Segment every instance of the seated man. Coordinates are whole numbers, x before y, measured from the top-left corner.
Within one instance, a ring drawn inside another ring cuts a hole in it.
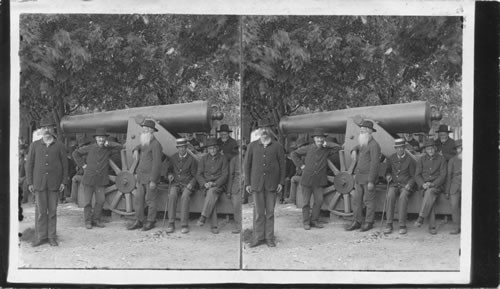
[[[456,156],[452,157],[448,163],[447,179],[446,190],[446,198],[450,199],[454,228],[449,234],[460,234],[460,213],[461,191],[462,152],[462,141],[458,139],[455,143],[455,148],[457,152]]]
[[[387,224],[384,233],[388,234],[393,232],[393,224],[394,211],[396,200],[399,194],[398,220],[399,224],[399,234],[406,234],[407,230],[406,227],[407,209],[409,196],[411,195],[415,182],[414,178],[416,166],[416,161],[406,153],[406,140],[401,138],[395,140],[394,146],[397,152],[393,154],[387,159],[387,166],[386,178],[389,185],[389,189],[387,195]]]
[[[197,162],[187,151],[188,141],[184,138],[177,139],[176,148],[177,146],[178,153],[173,155],[170,160],[168,180],[171,185],[170,188],[168,204],[168,213],[169,223],[167,229],[167,233],[172,233],[175,229],[175,222],[177,203],[179,193],[182,192],[181,201],[181,233],[188,233],[189,231],[188,225],[189,219],[189,205],[190,197],[195,190],[196,182]]]
[[[431,213],[431,217],[429,223],[429,232],[434,235],[437,234],[436,227],[435,228],[434,207],[435,203],[443,189],[446,177],[446,170],[447,170],[445,158],[441,155],[436,153],[436,149],[434,140],[430,139],[424,143],[423,149],[426,153],[418,160],[417,164],[415,178],[418,188],[424,190],[424,196],[423,200],[417,221],[415,222],[415,226],[419,227],[423,224],[424,218],[428,217]]]
[[[217,215],[215,212],[216,203],[223,189],[228,177],[228,160],[219,152],[218,141],[214,138],[209,138],[206,142],[208,153],[200,159],[196,177],[200,186],[205,192],[206,196],[200,218],[197,224],[202,227],[205,223],[207,218],[211,216],[211,232],[218,235]]]

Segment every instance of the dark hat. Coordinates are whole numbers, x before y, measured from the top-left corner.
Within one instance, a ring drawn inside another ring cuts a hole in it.
[[[272,127],[273,125],[273,123],[266,119],[261,119],[263,120],[259,120],[258,124],[258,128],[267,127]]]
[[[403,138],[397,138],[399,139],[395,139],[394,143],[394,147],[396,147],[405,146],[406,144],[406,140]]]
[[[307,139],[303,137],[299,137],[296,141],[296,147],[299,148],[303,146],[308,144],[307,140],[305,140]]]
[[[83,146],[88,144],[92,142],[92,139],[89,137],[85,136],[77,140],[78,146]]]
[[[336,137],[331,136],[327,136],[326,139],[326,141],[331,142],[338,144],[338,141]]]
[[[441,132],[445,132],[448,133],[452,132],[449,127],[450,126],[444,125],[440,125],[437,131],[436,131],[437,133]]]
[[[107,136],[105,137],[109,136],[109,135],[104,128],[97,128],[95,134],[94,132],[93,137],[100,136]]]
[[[176,140],[176,147],[187,146],[188,144],[188,142],[186,138],[180,138]]]
[[[218,146],[218,143],[216,138],[207,138],[205,146],[205,148],[207,148],[211,146]]]
[[[424,148],[424,149],[430,146],[435,146],[435,143],[433,139],[429,139],[425,141],[422,148]]]
[[[141,123],[142,128],[143,127],[147,127],[151,128],[155,131],[157,132],[158,131],[155,126],[155,122],[153,120],[147,119],[145,120]]]
[[[312,133],[311,132],[311,137],[317,136],[321,136],[326,137],[327,135],[323,129],[317,128],[319,129],[314,129]]]
[[[370,128],[373,132],[377,132],[376,131],[373,126],[373,122],[368,120],[363,120],[361,124],[358,126],[363,127]]]
[[[108,139],[108,141],[110,141],[118,143],[118,139],[116,137],[112,136],[111,135]]]
[[[227,124],[224,124],[220,125],[219,131],[218,129],[217,132],[232,132],[232,131]]]
[[[453,147],[457,148],[458,147],[462,147],[462,140],[460,139],[455,141],[455,146]]]
[[[55,122],[54,122],[52,117],[48,116],[46,116],[40,120],[40,127],[54,127],[56,126]]]

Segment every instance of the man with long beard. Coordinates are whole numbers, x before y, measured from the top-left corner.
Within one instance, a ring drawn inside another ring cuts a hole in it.
[[[381,153],[381,149],[378,143],[372,138],[372,133],[376,131],[373,127],[373,122],[364,119],[360,126],[360,133],[358,137],[358,144],[352,151],[353,157],[357,162],[356,167],[354,172],[355,176],[355,193],[353,199],[354,220],[351,225],[346,228],[347,232],[361,228],[362,232],[367,231],[373,228],[375,213],[375,184],[378,177],[378,171]],[[363,203],[366,207],[366,219],[363,215]]]
[[[162,147],[158,140],[154,136],[154,132],[158,131],[155,127],[155,122],[152,120],[145,120],[141,125],[143,130],[140,136],[140,144],[133,150],[134,154],[134,158],[139,159],[138,165],[136,170],[137,178],[137,189],[134,198],[134,205],[136,217],[136,221],[126,229],[132,230],[142,228],[143,232],[151,229],[155,226],[157,212],[156,208],[157,192],[157,185],[160,180],[160,170],[163,156]],[[148,210],[146,222],[144,214],[144,203],[146,203]]]
[[[461,190],[462,163],[462,141],[460,140],[455,141],[455,146],[457,153],[457,155],[451,158],[448,163],[447,178],[446,191],[445,189],[447,199],[450,199],[451,208],[454,227],[450,234],[459,234],[461,230],[460,227],[460,218]]]
[[[448,161],[454,156],[456,155],[455,145],[455,141],[451,138],[450,139],[449,134],[451,131],[447,125],[440,125],[437,131],[436,131],[438,134],[438,138],[435,142],[436,150],[436,152],[440,154]]]
[[[281,192],[284,187],[285,177],[285,157],[283,147],[271,137],[271,123],[266,121],[259,122],[259,128],[261,132],[260,139],[251,142],[248,147],[244,163],[245,190],[249,193],[253,195],[254,203],[254,216],[253,239],[249,246],[255,247],[266,242],[267,246],[272,247],[276,246],[274,234],[274,212],[277,194]]]
[[[78,166],[83,168],[84,171],[81,183],[84,185],[84,220],[86,229],[92,229],[93,226],[100,228],[104,227],[101,221],[101,216],[102,210],[105,200],[105,189],[109,182],[108,172],[109,168],[109,160],[113,154],[119,154],[122,145],[115,142],[111,142],[107,140],[108,135],[104,129],[99,128],[93,136],[97,142],[77,149],[71,154]],[[95,192],[95,205],[92,213],[92,198]],[[85,160],[82,156],[86,155]]]
[[[36,208],[35,211],[35,239],[32,245],[34,247],[41,245],[48,240],[51,246],[59,246],[56,237],[57,209],[57,205],[59,193],[63,191],[68,180],[68,162],[64,145],[56,139],[54,132],[55,123],[49,118],[42,120],[40,124],[42,136],[42,138],[32,143],[29,150],[26,168],[26,178],[28,186],[28,190],[35,195]]]

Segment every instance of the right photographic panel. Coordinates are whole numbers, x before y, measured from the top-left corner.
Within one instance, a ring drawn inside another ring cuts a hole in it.
[[[463,18],[454,16],[242,16],[242,149],[244,156],[242,167],[244,178],[242,250],[242,270],[423,271],[461,271],[462,237],[471,238],[461,231],[461,208],[462,140]]]

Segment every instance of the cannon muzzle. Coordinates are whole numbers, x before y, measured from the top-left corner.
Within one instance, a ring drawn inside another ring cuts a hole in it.
[[[95,131],[96,128],[103,128],[112,133],[126,133],[129,119],[132,118],[139,120],[146,118],[150,118],[160,122],[161,125],[170,132],[210,132],[213,120],[219,120],[223,118],[223,114],[219,112],[213,113],[212,108],[206,101],[198,101],[189,103],[141,107],[111,111],[69,116],[63,117],[60,124],[63,132],[68,133],[82,133]]]
[[[347,121],[348,118],[359,119],[370,119],[375,121],[387,131],[393,133],[404,133],[427,132],[431,127],[431,121],[441,119],[441,113],[432,111],[429,103],[422,101],[408,103],[352,108],[348,109],[283,117],[280,122],[280,128],[284,134],[295,133],[306,133],[319,128],[323,129],[329,133],[345,133]]]

